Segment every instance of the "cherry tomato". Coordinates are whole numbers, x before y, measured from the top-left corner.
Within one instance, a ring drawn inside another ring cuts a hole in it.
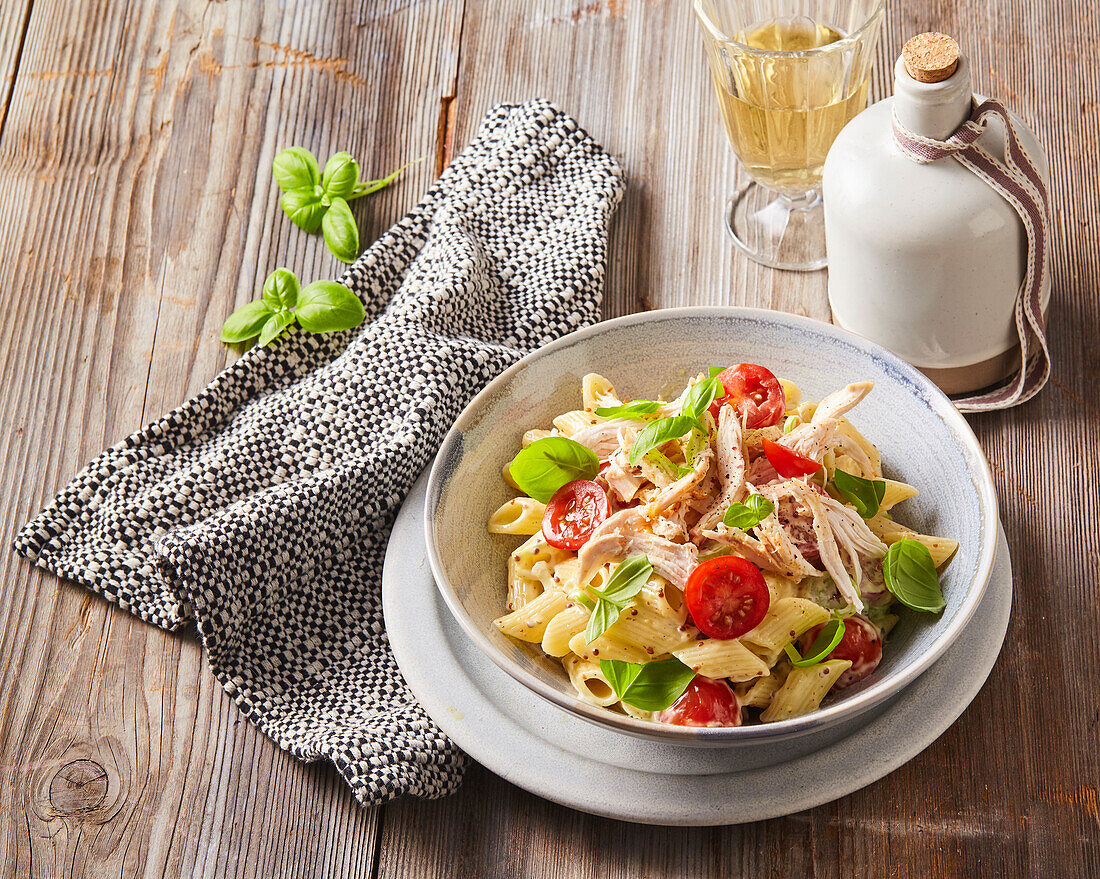
[[[858,615],[845,619],[845,632],[840,642],[827,659],[850,660],[852,665],[833,686],[831,690],[840,690],[870,675],[881,661],[882,655],[882,639],[878,628],[864,616]],[[806,633],[800,640],[800,648],[808,651],[823,626],[818,626]]]
[[[777,424],[784,418],[786,407],[785,395],[777,377],[767,369],[757,364],[743,363],[724,370],[717,376],[726,391],[726,395],[712,404],[710,410],[716,421],[722,404],[727,402],[731,404],[748,429],[754,429]]]
[[[812,474],[821,469],[822,465],[814,460],[799,454],[779,443],[763,437],[762,443],[765,455],[780,476],[787,479]]]
[[[542,524],[542,531],[548,543],[557,548],[577,551],[587,542],[593,531],[609,516],[609,501],[607,493],[598,483],[587,480],[573,480],[556,491],[547,505]]]
[[[770,603],[770,593],[760,570],[749,561],[735,556],[724,556],[703,561],[691,573],[686,584],[684,597],[695,624],[707,636],[720,639],[736,638],[755,628],[765,616]]]
[[[656,719],[661,722],[677,725],[694,727],[741,726],[741,707],[737,696],[726,682],[696,675],[685,691],[673,705],[657,714]]]

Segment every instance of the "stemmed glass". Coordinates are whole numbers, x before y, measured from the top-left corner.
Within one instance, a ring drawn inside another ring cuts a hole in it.
[[[753,260],[778,269],[813,270],[825,267],[824,223],[820,187],[826,153],[844,124],[866,107],[869,79],[886,0],[695,0],[694,8],[702,26],[705,47],[723,121],[731,146],[754,182],[728,200],[725,224],[736,245]]]

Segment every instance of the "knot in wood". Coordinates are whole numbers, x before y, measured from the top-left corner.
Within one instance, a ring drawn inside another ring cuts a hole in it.
[[[103,766],[93,760],[77,759],[63,765],[51,779],[49,791],[50,803],[60,816],[68,816],[85,814],[97,808],[105,799],[108,789],[107,773]]]

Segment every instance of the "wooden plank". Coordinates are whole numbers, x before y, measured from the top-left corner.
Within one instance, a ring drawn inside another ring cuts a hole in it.
[[[1100,137],[1100,87],[1093,59],[1100,43],[1097,21],[1064,4],[1001,0],[988,4],[942,4],[923,1],[889,6],[871,94],[877,100],[892,91],[892,63],[906,37],[933,27],[955,33],[974,61],[975,89],[1002,97],[1035,126],[1050,152],[1054,182],[1056,302],[1051,330],[1056,350],[1055,379],[1039,400],[1017,411],[972,419],[995,473],[1017,577],[1014,616],[1001,660],[984,690],[958,723],[921,756],[877,784],[835,803],[783,819],[740,827],[686,830],[639,827],[593,818],[544,802],[477,768],[456,797],[439,803],[400,802],[387,808],[379,858],[380,876],[761,876],[1100,875],[1100,699],[1091,683],[1100,673],[1096,547],[1100,435],[1100,364],[1088,328],[1100,323],[1100,242],[1092,209],[1098,197],[1095,145]],[[689,7],[652,0],[518,0],[505,7],[467,9],[455,103],[458,144],[468,141],[478,118],[491,104],[539,96],[553,99],[623,161],[632,183],[613,227],[606,315],[691,304],[746,304],[828,318],[824,273],[794,274],[755,266],[733,249],[719,223],[724,199],[745,180],[724,142]]]
[[[234,307],[255,295],[260,279],[278,264],[290,265],[306,280],[340,272],[318,237],[304,236],[281,215],[268,169],[276,149],[302,142],[322,156],[344,147],[362,158],[365,172],[381,174],[413,157],[434,154],[441,97],[452,90],[460,8],[452,3],[365,5],[355,2],[292,4],[149,2],[114,4],[40,2],[34,6],[0,144],[0,289],[5,290],[0,325],[0,483],[5,493],[0,545],[91,457],[203,386],[225,362],[216,330]],[[369,875],[374,863],[378,810],[361,809],[332,769],[300,765],[247,723],[211,676],[195,639],[165,634],[5,553],[0,553],[0,689],[0,810],[9,817],[0,833],[0,861],[9,875]],[[433,174],[427,161],[390,191],[356,205],[364,240],[373,239],[415,201]],[[9,3],[0,19],[5,64],[17,9]]]
[[[0,73],[3,77],[0,87],[0,131],[2,133],[12,93],[13,86],[20,61],[31,8],[31,0],[0,5]]]

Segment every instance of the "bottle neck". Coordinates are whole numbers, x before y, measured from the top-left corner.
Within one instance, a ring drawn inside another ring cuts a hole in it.
[[[899,121],[913,133],[939,140],[948,138],[970,115],[973,95],[971,87],[968,62],[965,56],[960,56],[956,71],[945,80],[934,83],[917,82],[906,70],[903,60],[900,56],[895,65],[895,80],[894,85],[895,107]]]

